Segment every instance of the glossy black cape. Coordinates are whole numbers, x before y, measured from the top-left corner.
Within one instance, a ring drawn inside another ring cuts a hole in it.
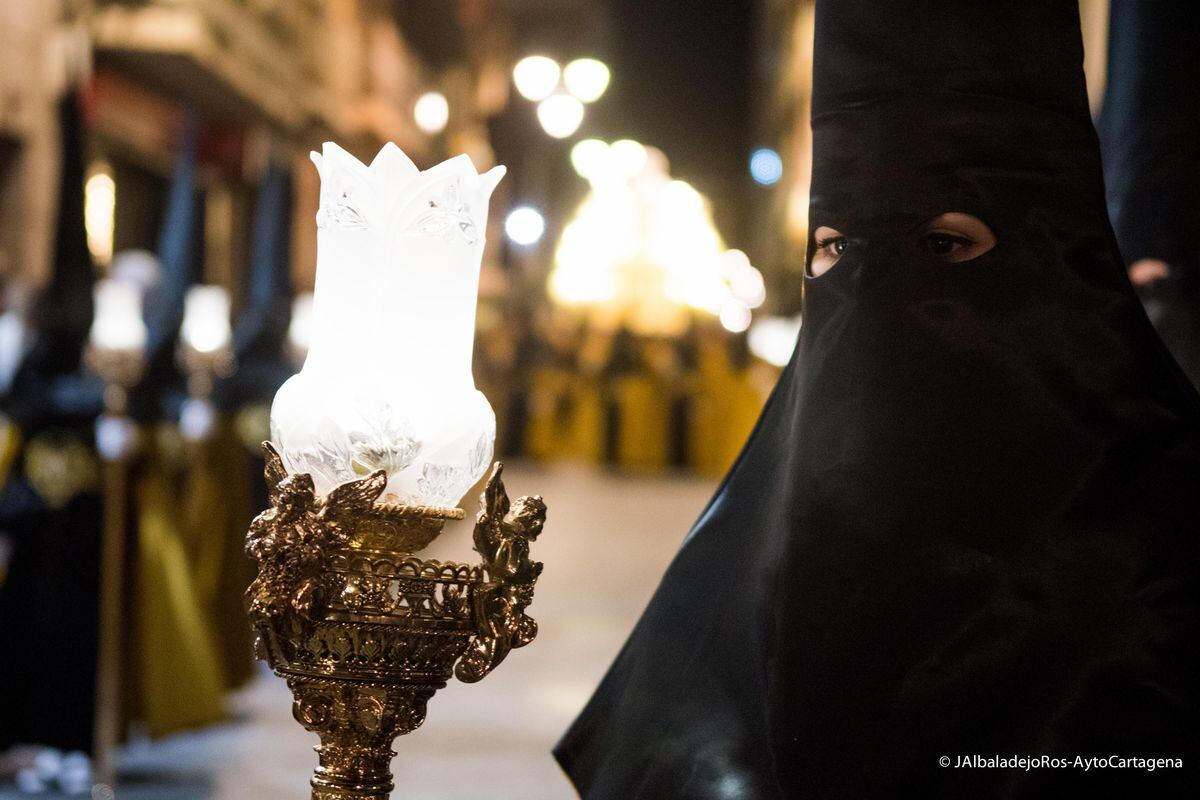
[[[1199,766],[1197,594],[1200,463],[1200,401],[1156,338],[1127,281],[1106,216],[1098,151],[1084,96],[1077,12],[1073,0],[1040,0],[1010,4],[818,0],[814,87],[814,167],[810,229],[827,224],[850,236],[850,245],[830,273],[808,280],[800,342],[745,450],[692,531],[635,630],[595,695],[555,751],[584,798],[1043,797],[1091,786],[1168,797],[1194,789]],[[999,244],[974,261],[948,265],[919,248],[913,227],[949,210],[974,213],[992,227]],[[959,756],[1174,756],[1185,769],[955,769]]]

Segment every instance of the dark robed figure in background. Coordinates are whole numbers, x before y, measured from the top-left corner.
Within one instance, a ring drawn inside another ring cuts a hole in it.
[[[92,747],[98,623],[101,500],[99,461],[94,449],[94,424],[102,408],[103,384],[85,375],[80,364],[92,317],[93,266],[84,233],[84,180],[82,124],[77,95],[72,90],[59,105],[62,146],[60,185],[52,273],[29,317],[31,347],[22,360],[8,393],[0,401],[4,413],[19,431],[21,445],[0,493],[0,527],[14,537],[12,568],[0,588],[0,752],[15,744],[34,744],[87,752]]]
[[[1021,3],[818,0],[813,101],[814,163],[804,327],[795,353],[746,448],[688,537],[631,637],[592,699],[555,750],[584,799],[695,798],[1069,797],[1090,789],[1126,796],[1192,796],[1200,763],[1198,576],[1200,572],[1200,400],[1153,330],[1130,285],[1107,218],[1098,147],[1085,97],[1075,0],[1030,0]],[[1183,768],[964,769],[954,766],[964,756],[1179,757]]]
[[[1110,212],[1119,246],[1154,324],[1195,385],[1200,386],[1200,45],[1200,4],[1192,2],[1134,0],[1111,0],[1107,79],[1104,99],[1097,125],[1101,138]]]

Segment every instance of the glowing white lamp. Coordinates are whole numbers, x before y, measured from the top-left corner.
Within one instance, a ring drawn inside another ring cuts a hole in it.
[[[471,367],[479,276],[489,198],[505,169],[500,166],[480,176],[468,156],[458,156],[421,173],[396,145],[388,143],[367,167],[334,143],[326,143],[321,154],[311,154],[321,175],[317,268],[308,351],[302,370],[286,382],[276,395],[271,416],[272,438],[290,473],[311,473],[319,494],[382,468],[389,476],[384,500],[431,506],[454,506],[490,465],[496,419],[485,397],[475,389]]]
[[[572,60],[563,70],[562,77],[568,92],[584,103],[594,102],[602,96],[608,87],[611,77],[609,67],[597,59],[587,58]]]
[[[91,347],[107,353],[124,353],[140,357],[147,341],[147,329],[142,316],[142,293],[137,285],[112,279],[104,279],[97,283],[94,292],[95,310],[89,338]]]
[[[537,108],[538,119],[545,132],[552,137],[560,139],[569,137],[576,132],[582,122],[584,115],[584,107],[581,101],[568,94],[555,94],[540,102]]]
[[[183,344],[200,354],[215,354],[230,347],[232,337],[230,322],[230,299],[225,289],[219,286],[201,285],[190,288],[185,298],[184,317],[180,334]]]
[[[559,83],[561,71],[559,64],[551,58],[539,55],[533,55],[521,59],[515,66],[513,72],[513,79],[519,93],[528,100],[538,102],[553,94]]]

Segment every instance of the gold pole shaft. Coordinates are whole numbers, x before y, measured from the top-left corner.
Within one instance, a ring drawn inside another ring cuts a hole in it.
[[[104,466],[104,502],[101,559],[98,653],[94,739],[94,782],[115,787],[114,751],[119,742],[122,707],[122,651],[124,639],[122,627],[124,596],[126,536],[126,507],[128,476],[128,464],[125,458],[107,459]]]

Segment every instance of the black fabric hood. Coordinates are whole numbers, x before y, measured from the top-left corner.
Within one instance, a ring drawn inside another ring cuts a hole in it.
[[[1040,0],[1009,4],[817,0],[813,114],[814,152],[810,230],[827,225],[846,235],[847,247],[830,271],[806,281],[802,332],[794,354],[742,455],[691,532],[631,637],[596,693],[554,752],[585,798],[1018,797],[1075,796],[1085,789],[1186,797],[1200,762],[1198,594],[1200,510],[1200,401],[1158,340],[1126,280],[1105,213],[1097,143],[1086,111],[1075,0]],[[1164,772],[1066,769],[955,769],[959,755],[1074,757],[1101,754],[1180,757],[1185,768]],[[970,212],[991,227],[997,246],[969,262],[950,263],[921,248],[919,225],[945,212]]]
[[[290,173],[286,163],[271,160],[259,186],[251,244],[249,284],[247,300],[234,326],[233,349],[238,366],[232,377],[216,381],[214,400],[219,407],[232,411],[249,404],[269,404],[278,388],[297,370],[286,352],[286,340],[291,314],[292,287],[291,274],[292,190]]]
[[[189,112],[184,119],[165,204],[164,217],[156,245],[156,254],[161,264],[161,280],[146,294],[144,313],[148,333],[143,378],[130,394],[130,416],[142,423],[177,420],[186,392],[186,382],[177,360],[179,332],[183,320],[185,299],[189,288],[202,280],[205,220],[204,194],[198,185],[198,162],[199,122]]]
[[[13,378],[11,389],[0,401],[4,411],[29,435],[45,427],[76,426],[86,430],[101,409],[103,385],[80,367],[93,315],[94,265],[87,244],[84,220],[84,133],[78,93],[69,90],[58,104],[61,154],[55,234],[50,275],[31,308],[28,323],[31,344]]]

